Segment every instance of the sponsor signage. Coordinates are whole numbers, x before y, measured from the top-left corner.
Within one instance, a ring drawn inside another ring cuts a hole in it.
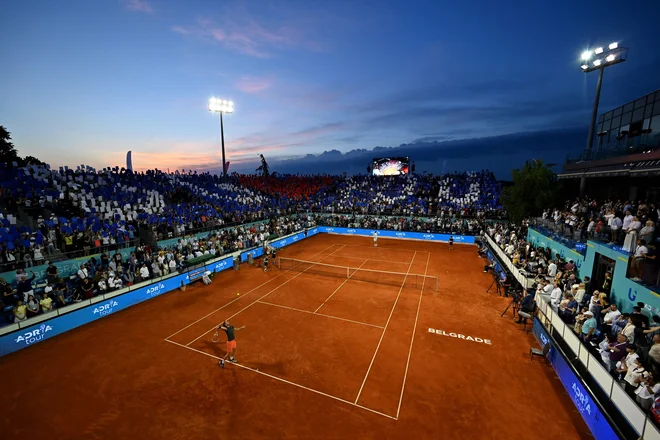
[[[598,406],[594,401],[592,396],[583,385],[568,363],[561,354],[554,346],[552,340],[540,321],[534,318],[533,332],[539,343],[543,346],[548,343],[552,345],[548,355],[550,362],[577,409],[589,428],[592,434],[596,440],[613,440],[619,438]]]
[[[379,238],[393,238],[429,241],[448,242],[450,237],[453,237],[455,243],[475,244],[475,236],[468,236],[445,234],[427,233],[381,230],[376,231],[368,229],[361,229],[349,228],[333,227],[317,226],[318,232],[352,235],[367,236],[372,236],[375,231]]]
[[[492,345],[491,340],[478,337],[475,337],[458,333],[451,332],[447,333],[445,330],[429,328],[428,331],[430,333],[449,337],[472,342],[481,343],[488,345]]]
[[[0,336],[0,357],[55,336],[113,313],[177,288],[183,283],[187,283],[186,274],[182,274],[174,277],[162,280],[158,282],[129,291],[98,303],[93,304],[59,316],[52,312],[54,317],[44,322],[23,328],[15,332]]]
[[[119,303],[113,299],[95,307],[92,313],[94,315],[102,316],[106,316],[112,313],[116,309],[118,309]]]
[[[233,258],[227,258],[218,262],[207,266],[206,269],[212,272],[220,272],[229,268],[233,267],[233,262],[234,262]]]

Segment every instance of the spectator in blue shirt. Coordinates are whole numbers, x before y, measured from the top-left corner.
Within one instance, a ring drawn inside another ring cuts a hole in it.
[[[597,322],[593,315],[593,313],[589,311],[584,313],[587,319],[583,324],[581,332],[581,336],[584,342],[588,342],[591,338],[595,336],[597,326]]]

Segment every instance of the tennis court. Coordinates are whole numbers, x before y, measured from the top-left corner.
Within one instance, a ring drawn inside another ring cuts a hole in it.
[[[376,249],[368,238],[319,235],[280,251],[281,268],[273,267],[267,272],[244,264],[239,271],[218,274],[210,287],[201,285],[159,297],[0,360],[3,379],[16,374],[31,380],[3,383],[1,430],[11,438],[352,438],[468,438],[503,439],[535,432],[533,438],[584,438],[587,431],[560,384],[541,362],[530,363],[527,353],[532,339],[509,319],[499,317],[509,300],[484,293],[490,283],[473,246],[458,245],[450,252],[445,244],[380,239]],[[228,317],[236,327],[247,326],[237,333],[237,363],[219,369],[217,362],[225,353],[224,334],[217,344],[212,339],[216,326]],[[35,422],[29,408],[49,407]],[[538,433],[536,425],[550,419],[554,423]],[[465,338],[443,336],[428,329],[439,329]],[[52,403],[62,401],[62,395],[68,396],[65,408]]]
[[[241,345],[238,366],[283,382],[393,419],[397,419],[409,353],[399,357],[398,351],[410,346],[415,324],[417,308],[423,290],[437,290],[438,277],[426,276],[431,253],[424,251],[374,247],[365,240],[365,245],[332,244],[313,254],[306,260],[279,257],[277,274],[272,280],[248,291],[241,298],[188,325],[167,338],[168,342],[217,358],[224,356],[224,344],[213,344],[212,335],[219,322],[228,316],[237,326],[248,325],[237,337]],[[352,368],[344,370],[336,367],[349,361]]]

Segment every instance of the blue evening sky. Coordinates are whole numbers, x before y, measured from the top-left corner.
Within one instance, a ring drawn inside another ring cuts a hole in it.
[[[218,116],[206,111],[211,95],[235,101],[235,113],[225,118],[225,138],[230,170],[254,171],[259,152],[264,154],[276,171],[310,172],[339,171],[343,164],[349,172],[364,171],[369,157],[384,154],[410,154],[421,171],[492,168],[503,178],[526,159],[537,156],[558,164],[584,146],[597,75],[580,73],[579,56],[584,49],[616,41],[629,48],[629,61],[606,70],[600,112],[660,88],[660,2],[654,0],[624,1],[380,1],[368,0],[290,1],[28,0],[5,3],[0,19],[0,48],[4,59],[0,87],[0,123],[8,128],[21,155],[34,155],[55,166],[88,164],[98,168],[125,164],[125,153],[132,149],[134,168],[218,170],[221,166]],[[373,147],[397,147],[402,143],[409,146],[372,152]],[[302,156],[332,151],[318,158]]]

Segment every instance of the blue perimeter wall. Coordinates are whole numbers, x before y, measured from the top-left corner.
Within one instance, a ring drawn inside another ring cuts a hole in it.
[[[129,307],[178,288],[183,284],[190,284],[189,276],[186,272],[168,278],[164,278],[154,283],[120,294],[115,293],[106,295],[103,300],[94,303],[88,306],[52,318],[7,334],[0,336],[0,357],[30,346]],[[320,226],[273,241],[269,244],[275,248],[282,248],[320,233],[330,233],[346,235],[371,236],[375,230],[357,229]],[[408,239],[438,242],[447,242],[450,234],[435,234],[412,232],[384,231],[377,230],[378,236],[384,238]],[[232,268],[234,264],[234,256],[225,256],[205,266],[205,271],[219,272]],[[249,254],[256,258],[263,254],[263,249],[260,247],[242,252],[239,257],[241,262],[247,261]],[[474,244],[475,240],[473,236],[453,236],[456,243]]]
[[[536,317],[533,324],[533,332],[539,344],[543,347],[548,343],[552,346],[548,353],[548,357],[559,378],[580,414],[586,423],[590,430],[596,440],[616,440],[620,438],[614,431],[606,417],[603,414],[572,369],[564,358],[554,345],[546,330]]]
[[[592,277],[597,254],[602,254],[616,262],[612,280],[612,285],[610,293],[610,301],[616,303],[622,313],[631,313],[638,302],[644,302],[647,310],[653,314],[660,315],[660,293],[650,289],[627,278],[627,272],[629,255],[594,241],[587,241],[586,257],[529,227],[527,240],[535,246],[549,247],[552,251],[553,255],[558,254],[565,260],[573,260],[577,267],[581,280],[586,276]],[[595,291],[601,286],[594,286]]]

